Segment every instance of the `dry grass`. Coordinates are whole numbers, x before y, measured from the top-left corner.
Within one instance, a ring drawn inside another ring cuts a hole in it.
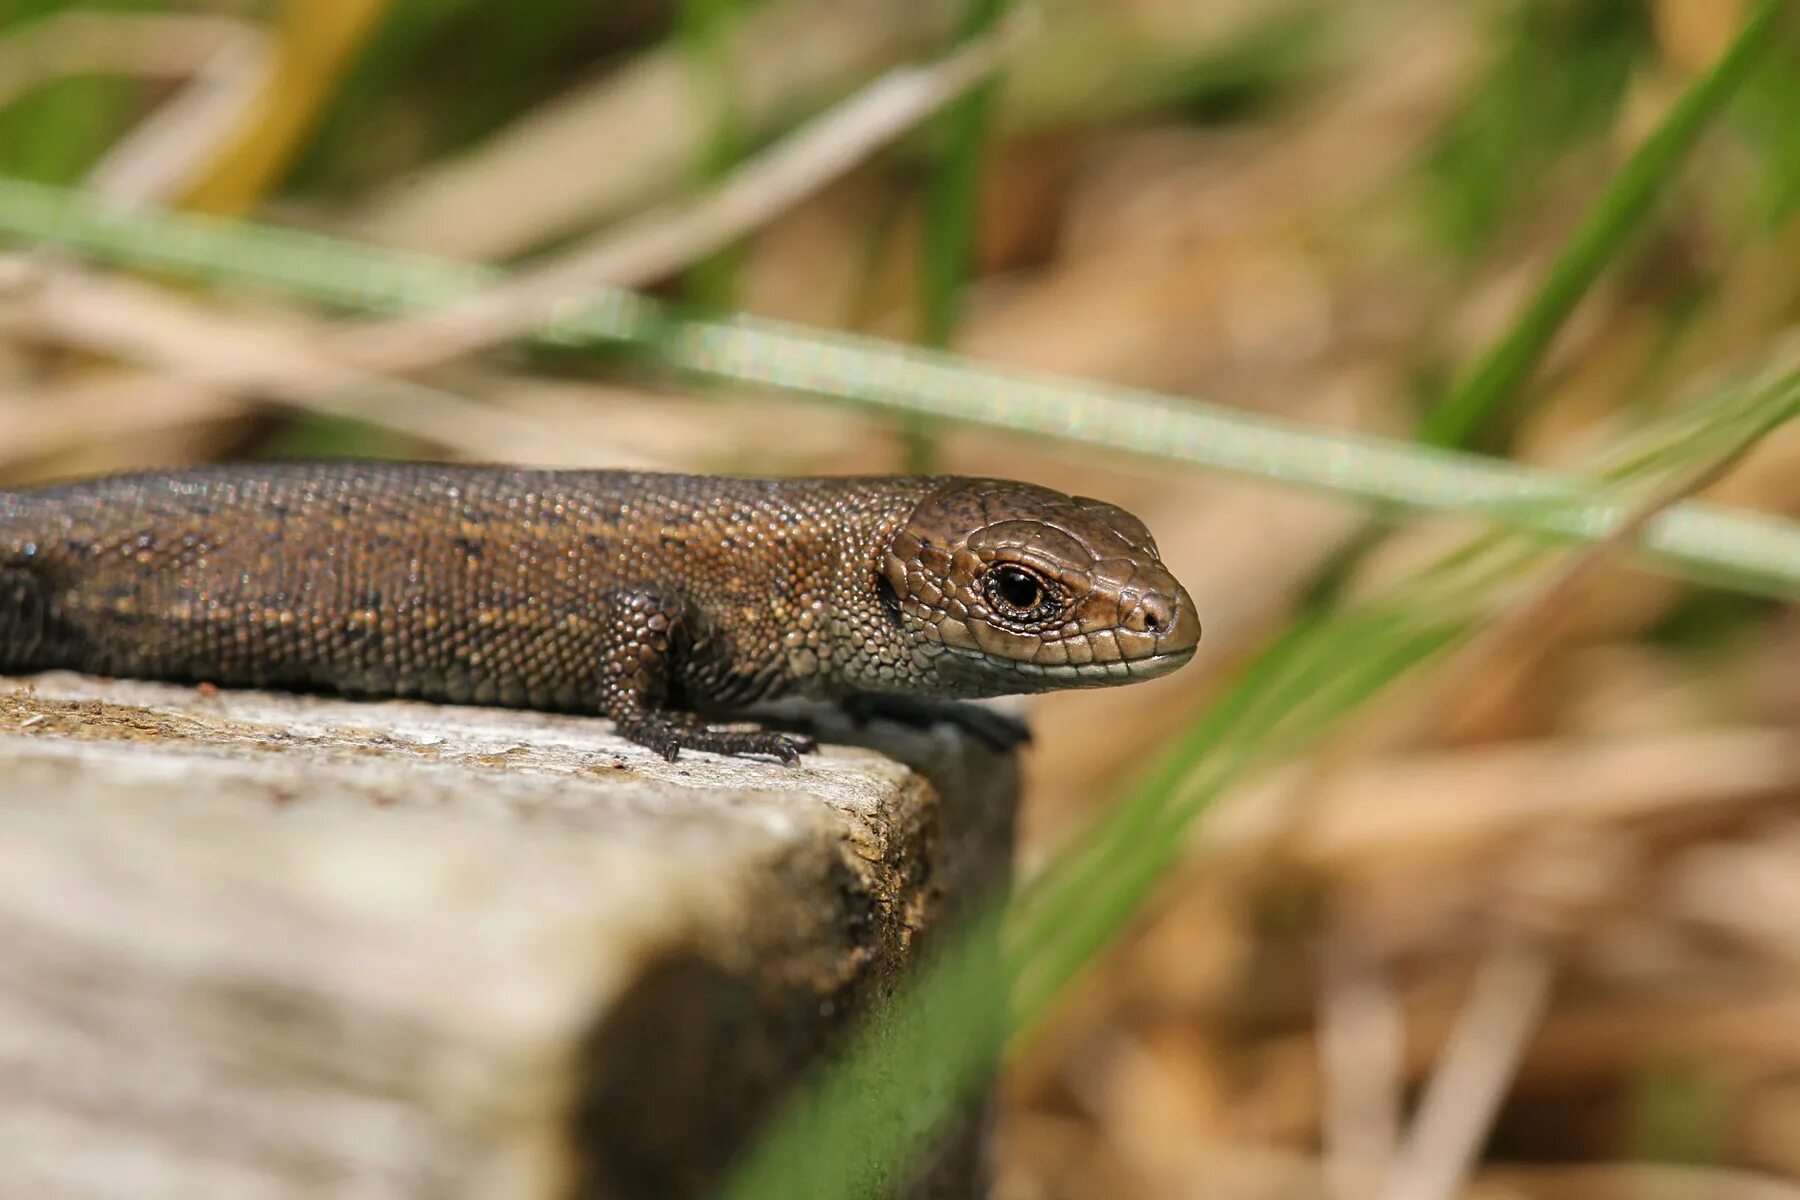
[[[1302,1196],[1800,1196],[1800,627],[1790,609],[1729,598],[1597,560],[1576,586],[1509,628],[1504,649],[1314,762],[1232,798],[1196,839],[1180,878],[1011,1070],[1001,1149],[1001,1200]],[[1601,56],[1567,27],[1605,4],[1548,5],[1533,34],[1482,6],[1357,0],[1291,63],[1245,35],[1307,6],[1120,5],[1091,0],[1022,51],[978,222],[977,273],[956,347],[981,358],[1199,395],[1340,426],[1404,435],[1430,397],[1501,330],[1613,165],[1729,36],[1742,5],[1659,0],[1622,77],[1620,102],[1533,154],[1466,117],[1501,84],[1488,67],[1534,37]],[[0,470],[7,482],[296,447],[744,471],[891,470],[900,443],[881,421],[741,396],[685,394],[655,376],[493,356],[411,381],[364,378],[327,352],[346,331],[266,296],[190,295],[28,258],[10,263],[0,304]],[[1208,638],[1199,664],[1164,682],[1042,700],[1022,853],[1027,868],[1089,819],[1100,801],[1295,612],[1366,524],[1357,509],[1316,496],[959,430],[937,440],[943,468],[1024,477],[1115,500],[1143,516],[1204,611]],[[1639,246],[1566,327],[1509,440],[1521,458],[1558,464],[1674,402],[1701,373],[1768,347],[1800,316],[1800,214],[1761,197],[1786,169],[1749,110],[1710,138]],[[385,108],[389,184],[351,188],[326,172],[273,202],[326,227],[386,231],[428,251],[516,250],[678,191],[682,165],[642,140],[557,176],[527,150],[568,143],[571,128],[694,131],[666,42],[621,38],[476,148],[421,158]],[[760,314],[906,337],[918,304],[919,189],[902,152],[787,204],[743,249],[737,301]],[[745,110],[772,127],[795,96],[871,74],[887,60],[848,29],[806,26],[833,65],[787,77],[777,32],[810,10],[784,3],[745,20],[756,63]],[[1774,435],[1705,494],[1752,508],[1800,514],[1800,431]],[[1092,104],[1047,86],[1044,64],[1101,11],[1115,41],[1093,40]],[[1419,527],[1360,557],[1351,586],[1382,578],[1439,540]],[[1211,89],[1134,54],[1148,41],[1228,64]],[[447,189],[507,213],[491,230],[435,200]],[[1478,236],[1446,230],[1497,187],[1505,194]]]

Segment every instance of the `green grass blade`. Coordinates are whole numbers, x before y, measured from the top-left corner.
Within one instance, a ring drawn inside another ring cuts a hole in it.
[[[1625,514],[1602,502],[1570,507],[1587,485],[1574,477],[1474,455],[1322,428],[1197,400],[1025,371],[990,368],[941,352],[759,319],[685,320],[637,293],[612,289],[541,332],[546,341],[560,345],[632,344],[666,364],[713,381],[816,396],[888,412],[913,413],[1238,473],[1385,505],[1484,516],[1566,540],[1603,537]],[[77,191],[16,180],[0,180],[0,235],[47,244],[116,264],[209,280],[271,287],[340,308],[386,313],[418,310],[469,296],[503,278],[496,269],[390,251],[295,230],[183,214],[116,212]],[[1800,525],[1785,519],[1694,502],[1667,511],[1647,528],[1640,544],[1661,563],[1690,575],[1770,596],[1800,596]]]
[[[734,104],[739,85],[729,47],[743,6],[739,0],[682,0],[678,8],[677,37],[687,63],[689,81],[707,129],[694,170],[694,181],[700,185],[715,183],[726,175],[743,155],[747,138]],[[721,312],[734,308],[743,256],[742,244],[734,244],[709,255],[692,265],[684,275],[684,293],[689,302],[706,312]]]
[[[1437,446],[1467,446],[1491,426],[1533,373],[1562,324],[1605,267],[1614,260],[1672,180],[1689,147],[1751,73],[1758,60],[1774,40],[1771,29],[1786,0],[1762,0],[1724,55],[1681,96],[1655,131],[1631,155],[1561,252],[1544,282],[1505,337],[1481,361],[1466,379],[1429,412],[1420,430],[1421,441]]]
[[[1423,627],[1399,618],[1379,624],[1361,623],[1367,639],[1353,655],[1340,654],[1348,636],[1343,626],[1325,625],[1303,646],[1308,672],[1322,684],[1300,711],[1304,718],[1299,727],[1255,726],[1233,739],[1190,737],[1179,759],[1188,768],[1174,787],[1150,787],[1123,802],[1122,810],[1144,809],[1161,817],[1132,841],[1110,839],[1117,849],[1065,878],[1063,869],[1043,882],[1055,901],[1030,907],[1021,922],[1018,979],[1013,995],[1014,1022],[1021,1031],[1031,1030],[1049,1013],[1067,986],[1124,930],[1184,851],[1184,833],[1231,785],[1293,753],[1301,753],[1372,698],[1461,640],[1469,631],[1447,621]],[[1213,756],[1194,779],[1196,753]]]
[[[934,130],[938,143],[925,199],[920,268],[920,332],[923,343],[938,348],[949,347],[959,324],[963,294],[973,266],[988,129],[1000,82],[991,78],[966,94],[937,119]],[[937,454],[928,423],[912,417],[901,424],[907,470],[922,474],[931,471]],[[991,31],[1008,8],[1010,0],[966,0],[956,39],[965,42]]]
[[[1139,832],[1130,838],[1102,837],[1117,849],[1097,864],[1076,855],[1050,869],[1061,904],[1023,906],[1004,977],[1017,980],[1015,1018],[1024,1028],[1046,1011],[1063,988],[1134,914],[1177,856],[1185,830],[1210,801],[1257,766],[1277,761],[1325,733],[1369,698],[1455,644],[1475,627],[1474,603],[1489,582],[1482,572],[1469,572],[1470,560],[1488,553],[1510,563],[1514,547],[1482,541],[1396,591],[1403,605],[1388,601],[1334,615],[1283,641],[1259,669],[1247,673],[1215,712],[1229,712],[1224,720],[1207,719],[1178,750],[1173,765],[1115,810],[1106,825],[1134,824]],[[776,1139],[752,1161],[756,1189],[729,1191],[731,1197],[782,1195],[782,1184],[805,1181],[804,1195],[826,1197],[855,1195],[878,1174],[868,1160],[849,1170],[855,1185],[838,1191],[832,1173],[818,1174],[820,1156],[831,1161],[918,1143],[919,1109],[896,1104],[892,1093],[876,1104],[846,1079],[885,1078],[879,1063],[901,1064],[909,1079],[925,1059],[952,1052],[958,1033],[941,1027],[955,1013],[930,975],[912,995],[933,1021],[884,1027],[851,1058],[854,1065],[823,1094],[830,1096],[781,1126]],[[1722,412],[1720,422],[1737,436],[1716,441],[1721,457],[1793,413],[1800,404],[1800,377],[1790,375],[1757,393],[1758,407]],[[935,1059],[937,1088],[916,1093],[943,1115],[963,1093],[950,1088],[959,1081],[966,1091],[980,1076],[969,1064]],[[964,1055],[987,1052],[983,1042],[962,1041]],[[1650,479],[1625,480],[1641,490],[1667,474],[1656,470]],[[954,971],[970,971],[971,950]],[[914,1131],[902,1140],[891,1134],[900,1127]],[[1076,863],[1083,869],[1071,876],[1062,863]]]
[[[1275,733],[1284,721],[1293,726],[1289,739],[1313,736],[1316,721],[1337,717],[1336,698],[1352,708],[1362,694],[1358,663],[1373,664],[1377,680],[1452,642],[1474,627],[1487,596],[1546,561],[1546,547],[1490,530],[1473,536],[1403,588],[1404,606],[1375,603],[1313,616],[1292,627],[1252,664],[1136,792],[1075,852],[1041,875],[1019,898],[1018,950],[1027,956],[1062,938],[1061,930],[1077,927],[1095,911],[1090,898],[1139,843],[1189,819],[1172,798],[1185,786],[1205,802],[1207,772],[1234,772],[1242,765],[1221,754],[1221,748],[1241,744],[1243,731]],[[1643,494],[1688,477],[1694,463],[1724,462],[1800,413],[1800,372],[1781,356],[1766,378],[1750,379],[1695,409],[1671,414],[1627,443],[1660,440],[1665,429],[1685,432],[1684,454],[1634,458],[1630,469],[1603,469],[1609,501],[1634,510]],[[1340,643],[1357,651],[1341,658],[1333,651]]]
[[[940,142],[926,196],[921,267],[921,334],[926,345],[948,347],[959,322],[962,296],[971,269],[989,119],[998,85],[992,78],[965,95],[938,118],[936,132]],[[967,0],[957,39],[967,41],[990,31],[1008,8],[1008,0]]]
[[[874,1195],[916,1157],[936,1128],[974,1095],[989,1074],[1006,1036],[1002,999],[1008,991],[1007,964],[999,953],[1001,906],[991,903],[955,935],[898,994],[872,1027],[857,1038],[852,1053],[803,1090],[796,1103],[779,1116],[757,1153],[741,1166],[722,1193],[722,1200],[830,1200]]]
[[[134,100],[143,86],[138,79],[83,75],[60,75],[44,80],[0,108],[0,171],[52,183],[70,183],[89,171],[134,119]],[[43,25],[74,14],[66,0],[14,0],[0,4],[0,41],[15,37],[42,38],[53,25]],[[150,12],[165,6],[158,0],[117,0],[106,7],[125,13]]]
[[[1372,599],[1323,615],[1291,631],[1246,670],[1142,785],[1109,810],[1092,834],[1058,857],[1004,918],[985,910],[967,938],[955,941],[796,1106],[783,1116],[724,1193],[727,1200],[763,1200],[796,1195],[822,1200],[863,1196],[892,1177],[934,1127],[970,1098],[1005,1037],[984,1015],[995,988],[1012,988],[1012,1036],[1028,1033],[1097,954],[1131,921],[1182,854],[1191,825],[1215,799],[1256,771],[1301,755],[1364,705],[1460,644],[1479,628],[1498,578],[1515,584],[1557,567],[1555,553],[1528,538],[1483,533]],[[1609,500],[1631,510],[1712,463],[1729,461],[1769,430],[1800,413],[1800,370],[1728,390],[1705,406],[1707,439],[1684,460],[1659,459],[1608,481]],[[995,933],[1008,935],[1002,962],[990,962]],[[1693,425],[1685,412],[1669,422]]]

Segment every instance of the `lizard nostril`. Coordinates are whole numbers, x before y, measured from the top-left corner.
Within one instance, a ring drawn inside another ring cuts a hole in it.
[[[1159,634],[1173,623],[1173,606],[1167,598],[1152,595],[1143,597],[1126,622],[1127,628],[1137,632]]]

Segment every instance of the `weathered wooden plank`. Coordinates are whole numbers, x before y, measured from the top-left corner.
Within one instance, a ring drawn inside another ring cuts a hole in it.
[[[50,675],[0,695],[0,1194],[75,1197],[684,1196],[703,1192],[781,1090],[847,1025],[887,992],[958,903],[1005,880],[1016,786],[1014,762],[945,730],[876,733],[886,752],[833,744],[798,768],[690,754],[674,765],[612,737],[603,722],[527,713],[226,693]],[[934,1173],[933,1195],[981,1195],[972,1142],[966,1140]]]

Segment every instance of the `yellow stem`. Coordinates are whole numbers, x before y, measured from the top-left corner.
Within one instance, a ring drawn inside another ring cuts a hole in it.
[[[247,106],[237,130],[181,200],[186,207],[224,215],[238,215],[250,210],[268,189],[278,184],[339,78],[387,9],[387,0],[288,0],[283,12],[272,69],[253,102]]]

